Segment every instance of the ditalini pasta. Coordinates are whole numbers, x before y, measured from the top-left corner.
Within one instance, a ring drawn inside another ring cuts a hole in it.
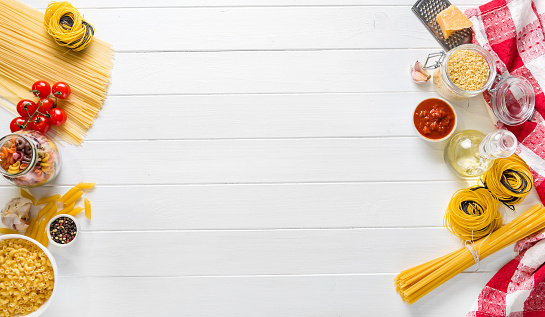
[[[489,235],[473,243],[469,243],[464,247],[439,258],[401,272],[394,280],[395,286],[397,291],[405,302],[411,304],[415,302],[431,291],[480,260],[519,240],[537,232],[545,228],[545,208],[541,205],[536,205]]]
[[[68,114],[68,120],[62,126],[54,127],[48,133],[52,136],[73,144],[81,144],[88,130],[101,109],[110,80],[110,76],[113,65],[113,50],[109,44],[95,37],[90,44],[84,51],[76,52],[58,45],[55,41],[47,32],[44,26],[44,14],[33,8],[14,0],[0,0],[0,95],[13,104],[9,105],[4,102],[0,102],[0,106],[15,114],[15,104],[22,99],[30,99],[34,96],[27,90],[37,80],[45,80],[49,82],[55,82],[62,81],[68,83],[72,89],[72,94],[68,99],[60,101],[59,106]]]

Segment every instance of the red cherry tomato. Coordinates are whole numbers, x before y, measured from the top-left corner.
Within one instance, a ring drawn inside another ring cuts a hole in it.
[[[49,119],[41,115],[38,115],[30,121],[27,126],[28,129],[36,131],[45,134],[50,128],[50,124]]]
[[[44,114],[51,110],[54,106],[55,105],[55,101],[53,99],[49,98],[44,98],[43,100],[42,98],[38,104],[39,106],[39,112],[43,113]]]
[[[67,84],[63,82],[56,82],[52,87],[52,92],[54,96],[60,99],[67,99],[71,92],[70,86]]]
[[[51,92],[51,87],[49,83],[45,81],[41,80],[40,81],[36,81],[32,86],[32,90],[31,92],[36,96],[40,98],[44,98],[48,97]]]
[[[21,126],[23,126],[26,120],[25,118],[21,117],[17,117],[12,120],[10,124],[10,128],[11,132],[15,132],[21,130]]]
[[[20,116],[26,118],[31,117],[35,112],[37,108],[37,106],[33,101],[24,99],[17,103],[16,109]]]
[[[67,118],[67,116],[66,112],[59,108],[54,108],[49,111],[50,119],[49,117],[50,124],[55,126],[59,126],[66,122]]]

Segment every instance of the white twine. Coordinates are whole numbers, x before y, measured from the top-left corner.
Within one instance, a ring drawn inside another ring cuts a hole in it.
[[[475,244],[473,241],[473,230],[472,233],[472,240],[470,241],[468,240],[464,241],[464,245],[472,255],[474,259],[474,261],[476,265],[474,272],[477,272],[479,268],[480,260],[480,248],[482,245],[482,241],[480,244],[478,250],[475,246]],[[483,242],[489,237],[491,233],[489,233],[483,240]]]
[[[476,243],[465,240],[464,245],[472,255],[474,259],[474,261],[476,265],[474,272],[477,272],[479,268],[480,260],[480,250],[475,249],[475,244]]]

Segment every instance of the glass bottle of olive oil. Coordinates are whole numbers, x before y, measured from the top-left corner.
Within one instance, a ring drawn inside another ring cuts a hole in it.
[[[493,161],[497,158],[501,158],[511,156],[515,152],[517,145],[517,139],[510,131],[504,130],[498,130],[487,135],[477,130],[464,130],[453,137],[445,148],[444,157],[446,164],[455,175],[461,178],[473,178],[478,177],[486,172],[492,165]]]

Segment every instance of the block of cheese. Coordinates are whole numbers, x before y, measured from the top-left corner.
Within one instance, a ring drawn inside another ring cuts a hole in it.
[[[456,6],[452,5],[437,14],[436,20],[440,27],[444,38],[447,39],[450,35],[456,31],[471,27],[472,27],[472,23]]]

